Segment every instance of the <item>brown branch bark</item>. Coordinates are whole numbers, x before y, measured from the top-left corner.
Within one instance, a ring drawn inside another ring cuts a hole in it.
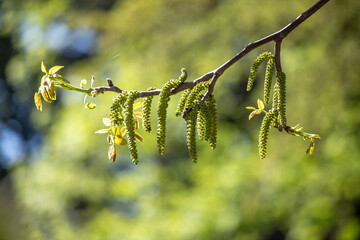
[[[311,16],[331,0],[320,0],[307,10],[300,15],[292,22],[280,30],[263,38],[251,43],[247,45],[238,53],[232,58],[213,71],[209,72],[198,78],[190,82],[186,82],[181,84],[176,88],[170,91],[169,95],[173,95],[186,89],[193,88],[197,84],[206,81],[211,80],[208,90],[200,101],[203,101],[209,96],[213,93],[216,83],[219,77],[230,67],[251,51],[269,42],[274,41],[275,43],[275,54],[276,72],[282,72],[280,57],[281,47],[281,43],[284,38],[295,29],[308,18]],[[113,85],[108,84],[110,87],[98,87],[93,89],[98,93],[102,93],[106,91],[111,91],[121,93],[122,91],[121,89]],[[150,96],[159,95],[161,91],[160,89],[149,91],[140,91],[140,97],[145,97]]]

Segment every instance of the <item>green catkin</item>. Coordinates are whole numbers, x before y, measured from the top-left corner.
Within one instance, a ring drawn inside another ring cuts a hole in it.
[[[117,126],[121,125],[123,121],[122,112],[122,107],[125,101],[126,101],[127,93],[125,90],[124,92],[119,94],[118,97],[113,99],[113,104],[112,104],[110,112],[110,116],[111,122],[113,126]]]
[[[185,109],[189,109],[194,106],[197,102],[196,100],[201,91],[209,87],[209,82],[202,82],[198,84],[191,90],[191,92],[188,96],[187,101],[186,99]]]
[[[262,121],[262,122],[259,135],[259,154],[261,159],[264,159],[266,155],[266,151],[268,134],[273,118],[273,114],[274,114],[273,110],[270,110],[265,116]]]
[[[210,136],[211,136],[212,130],[212,116],[210,112],[210,108],[208,103],[208,99],[206,99],[205,104],[206,106],[203,111],[205,116],[204,115],[205,121],[205,129],[204,140],[208,141]]]
[[[190,156],[191,160],[195,163],[197,162],[197,158],[196,139],[196,123],[198,110],[196,106],[186,117],[186,121],[187,137],[187,143],[188,149]]]
[[[280,124],[284,127],[286,126],[286,76],[284,72],[280,72],[277,74],[278,90],[278,102],[279,120]]]
[[[279,121],[278,119],[279,115],[278,106],[278,98],[279,86],[278,82],[275,82],[273,93],[273,98],[272,107],[274,114],[273,120],[272,122],[272,126],[277,126],[279,125]]]
[[[200,140],[207,140],[206,135],[206,116],[207,106],[205,103],[201,103],[199,106],[199,110],[197,116],[197,122],[198,136]]]
[[[267,63],[265,76],[264,87],[264,100],[265,104],[268,104],[270,96],[271,87],[273,72],[274,74],[275,64],[275,59],[273,58],[271,58]]]
[[[158,149],[160,154],[163,155],[165,151],[166,123],[166,118],[168,103],[170,99],[168,95],[171,89],[174,88],[179,87],[177,86],[181,83],[180,81],[176,79],[176,80],[173,79],[164,84],[162,88],[159,96],[157,114],[158,112],[157,133],[157,141]]]
[[[272,59],[274,57],[272,53],[268,52],[264,52],[258,56],[253,64],[253,65],[250,70],[250,74],[248,79],[247,90],[248,92],[251,91],[256,75],[256,74],[258,70],[259,65],[263,62],[268,59]]]
[[[142,114],[143,112],[142,121],[142,125],[146,132],[151,132],[151,106],[153,98],[153,96],[149,96],[148,98],[147,96],[143,102],[142,107]],[[146,90],[149,91],[156,89],[155,87],[151,87]]]
[[[129,91],[128,97],[125,103],[124,116],[125,128],[126,126],[127,131],[128,143],[128,147],[130,151],[130,155],[133,162],[133,163],[137,164],[138,162],[138,155],[136,147],[135,134],[134,123],[133,106],[134,102],[139,96],[139,92],[137,91]]]
[[[186,81],[187,77],[187,72],[185,68],[182,68],[181,70],[181,74],[178,79],[179,83],[180,84]]]
[[[212,95],[210,95],[206,100],[206,102],[208,106],[208,115],[206,119],[208,119],[209,123],[208,122],[209,128],[208,126],[209,130],[207,130],[208,134],[208,138],[211,149],[215,149],[216,148],[217,138],[217,110],[215,97]]]
[[[175,114],[175,116],[179,117],[180,116],[181,116],[184,110],[184,108],[187,98],[191,92],[191,90],[190,89],[186,89],[182,94],[182,95],[178,103],[177,108]]]

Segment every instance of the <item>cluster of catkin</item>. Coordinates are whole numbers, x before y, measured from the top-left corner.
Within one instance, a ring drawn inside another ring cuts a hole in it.
[[[286,121],[286,117],[285,113],[286,107],[286,76],[284,72],[277,72],[275,84],[274,84],[272,108],[266,113],[262,121],[259,134],[259,154],[261,159],[265,158],[266,154],[266,150],[268,134],[269,130],[272,126],[277,127],[280,129],[287,127]],[[272,53],[266,52],[259,55],[251,68],[247,86],[247,91],[251,91],[256,75],[258,68],[260,64],[267,60],[266,70],[264,84],[264,100],[265,104],[269,103],[272,81],[272,77],[274,73],[275,69],[275,59]]]
[[[200,101],[203,96],[203,92],[209,87],[209,82],[202,82],[190,89],[186,89],[183,93],[178,104],[175,115],[180,116],[185,112],[189,113],[183,116],[186,122],[187,139],[187,143],[190,156],[193,162],[197,162],[196,137],[196,131],[199,139],[208,141],[212,149],[216,148],[217,130],[217,115],[216,102],[214,96],[210,95],[204,102]],[[134,115],[133,108],[135,100],[139,98],[140,94],[138,91],[123,91],[113,101],[110,113],[111,125],[119,129],[122,124],[125,126],[127,137],[127,143],[130,153],[131,158],[134,163],[138,163],[138,155],[136,145],[137,132],[135,132],[138,126],[136,125],[137,121]],[[161,89],[159,96],[157,107],[157,145],[159,153],[163,155],[165,152],[166,130],[167,110],[170,99],[170,91],[176,88],[185,81],[187,77],[187,73],[185,69],[181,69],[181,74],[178,79],[172,79],[165,83]],[[145,131],[151,132],[151,107],[154,96],[149,96],[144,98],[142,105],[142,125]],[[156,88],[149,88],[148,91],[154,90]]]

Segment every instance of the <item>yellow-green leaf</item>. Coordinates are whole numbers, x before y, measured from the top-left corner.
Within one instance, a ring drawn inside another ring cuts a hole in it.
[[[255,110],[251,112],[249,116],[249,120],[251,120],[253,117],[254,116],[258,113],[255,113],[258,111]]]
[[[108,150],[108,157],[111,162],[114,162],[116,158],[117,152],[117,150],[115,146],[110,146]]]
[[[258,107],[260,110],[264,110],[264,104],[262,100],[258,99],[257,101]]]
[[[119,135],[116,135],[115,138],[115,143],[118,145],[126,145],[127,143],[127,142],[124,138]]]
[[[139,127],[139,122],[137,118],[133,118],[134,129],[138,129]]]
[[[126,131],[126,127],[122,127],[120,130],[120,134],[122,138],[126,133],[127,129]]]
[[[315,142],[311,142],[311,143],[306,152],[306,153],[311,155],[313,153],[315,145]]]
[[[142,102],[139,102],[133,105],[133,109],[137,109],[141,107],[142,106]]]
[[[45,82],[47,78],[47,75],[44,75],[41,80],[41,84],[42,86]]]
[[[320,135],[315,134],[313,137],[314,138],[321,139]]]
[[[69,81],[62,76],[58,74],[56,74],[56,80],[57,80],[66,84],[66,83],[70,84],[70,81]]]
[[[65,66],[55,66],[53,67],[49,70],[49,74],[53,75],[54,74],[59,70]]]
[[[37,92],[36,92],[34,96],[34,101],[36,106],[38,110],[42,111],[42,103],[40,94]]]
[[[135,133],[134,131],[135,137],[138,141],[142,142],[143,140],[142,136],[138,133],[136,132]]]
[[[40,89],[40,91],[43,97],[46,102],[51,103],[52,101],[49,95],[48,88],[47,86],[41,86]]]
[[[256,108],[248,106],[248,107],[245,108],[251,110],[256,110]]]
[[[102,119],[105,126],[111,126],[111,120],[108,118],[104,118]]]
[[[110,132],[109,131],[109,129],[102,129],[97,131],[96,130],[95,134],[102,134]]]
[[[54,81],[49,79],[50,83],[49,90],[48,92],[51,99],[52,100],[56,100],[56,95]]]
[[[112,134],[113,132],[113,136],[114,135],[120,134],[119,127],[117,126],[111,126],[111,129],[110,127]]]
[[[41,63],[41,68],[42,72],[47,73],[47,71],[43,61]]]
[[[134,115],[138,118],[142,118],[143,114],[140,112],[135,112]]]

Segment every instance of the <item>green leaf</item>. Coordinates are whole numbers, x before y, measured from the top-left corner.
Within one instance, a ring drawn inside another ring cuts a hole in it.
[[[142,102],[139,102],[133,105],[133,109],[137,109],[141,107],[142,106]]]
[[[135,112],[134,115],[138,118],[142,118],[143,114],[140,112]]]
[[[315,144],[316,143],[312,142],[311,143],[306,152],[307,154],[311,155],[312,154],[314,150]]]
[[[111,126],[111,120],[108,118],[103,118],[103,122],[105,126]]]
[[[115,138],[115,143],[118,145],[126,145],[127,143],[127,141],[119,135],[116,135]]]
[[[47,73],[47,71],[43,61],[41,63],[41,68],[42,72]]]
[[[122,127],[120,130],[120,134],[122,138],[126,133],[127,129],[126,131],[126,127]]]
[[[262,100],[258,99],[257,101],[258,107],[260,110],[264,110],[264,104]]]
[[[135,133],[134,131],[135,137],[138,141],[142,142],[143,140],[142,136],[138,133],[136,132]]]
[[[255,110],[251,112],[249,116],[249,120],[251,120],[253,117],[254,116],[257,114],[257,111]]]
[[[102,134],[110,132],[109,131],[109,129],[102,129],[97,131],[96,130],[95,134]]]
[[[94,103],[87,103],[86,106],[86,108],[91,109],[91,110],[95,108],[96,108],[96,104]]]
[[[53,75],[54,74],[59,70],[65,66],[55,66],[53,67],[49,70],[49,74]]]

